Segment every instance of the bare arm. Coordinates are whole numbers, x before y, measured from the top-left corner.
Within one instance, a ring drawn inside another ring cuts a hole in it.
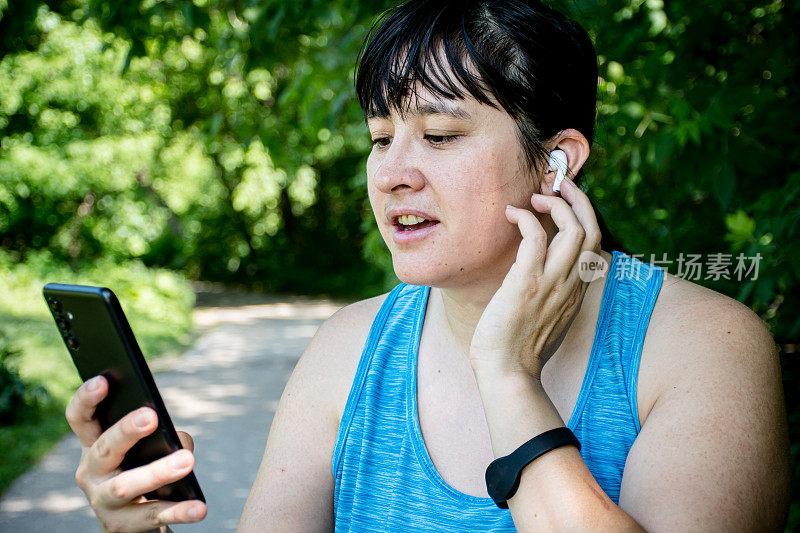
[[[522,468],[518,489],[507,502],[516,529],[520,532],[551,531],[643,531],[633,518],[611,500],[595,479],[575,446],[563,446],[549,451]],[[540,382],[530,375],[514,374],[484,368],[475,372],[496,457],[508,455],[531,437],[549,430],[566,426]]]
[[[369,327],[381,301],[381,297],[354,304],[342,309],[322,325],[299,361],[284,390],[271,427],[263,459],[243,513],[238,530],[243,533],[270,531],[289,532],[334,531],[333,503],[334,481],[331,469],[332,455],[339,423],[339,410],[346,399]]]
[[[239,531],[333,531],[333,512],[332,505],[334,485],[330,465],[337,426],[332,407],[324,396],[324,387],[319,385],[324,379],[322,367],[324,352],[321,339],[325,337],[325,330],[321,328],[298,363],[285,388],[272,423],[264,455],[240,522]]]
[[[681,321],[686,331],[693,331],[692,335],[678,335],[662,339],[651,347],[673,355],[677,364],[662,367],[671,383],[658,398],[629,454],[621,486],[620,505],[649,531],[708,530],[732,531],[782,531],[788,506],[789,474],[788,435],[778,360],[774,343],[760,319],[751,311],[737,302],[723,297],[717,297],[690,310]]]

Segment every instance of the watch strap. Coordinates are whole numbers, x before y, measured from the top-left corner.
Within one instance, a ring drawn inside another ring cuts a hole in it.
[[[580,450],[580,443],[571,430],[565,427],[561,427],[546,431],[529,440],[510,454],[496,459],[490,463],[486,470],[486,480],[488,493],[499,508],[508,509],[507,501],[517,492],[521,476],[522,469],[535,459],[547,452],[559,447],[567,445],[574,445]]]

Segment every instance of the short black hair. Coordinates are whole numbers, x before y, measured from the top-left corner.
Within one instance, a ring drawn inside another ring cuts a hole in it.
[[[448,99],[462,99],[464,89],[478,101],[496,108],[495,101],[515,120],[521,144],[530,169],[538,168],[548,155],[544,143],[565,129],[573,128],[582,133],[591,144],[593,139],[596,109],[597,59],[591,39],[580,25],[536,0],[411,0],[383,12],[372,26],[359,53],[355,77],[356,92],[365,116],[387,116],[392,108],[403,114],[403,102],[417,82],[435,95]]]
[[[572,128],[580,132],[591,145],[594,138],[598,73],[596,52],[588,33],[581,25],[537,0],[409,0],[381,13],[368,32],[358,56],[355,74],[356,94],[367,119],[372,116],[388,116],[392,108],[404,114],[404,101],[417,82],[434,94],[447,99],[464,99],[463,88],[478,101],[496,108],[495,101],[515,120],[518,135],[529,169],[539,170],[547,160],[548,152],[545,143],[562,131]],[[606,250],[628,251],[610,232],[600,212],[595,210],[602,235],[601,247]],[[582,171],[572,178],[577,181],[582,176]]]

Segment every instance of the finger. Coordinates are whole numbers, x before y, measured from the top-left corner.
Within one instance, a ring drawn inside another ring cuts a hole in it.
[[[559,230],[553,239],[547,251],[547,256],[544,267],[544,274],[554,276],[560,274],[565,277],[576,262],[585,238],[585,232],[580,222],[569,204],[563,199],[559,197],[534,194],[531,199],[532,206],[539,212],[549,213]]]
[[[104,505],[112,508],[126,506],[141,496],[182,478],[192,471],[194,464],[194,457],[191,451],[185,450],[177,450],[171,454],[154,461],[150,464],[124,471],[100,484],[99,493]]]
[[[189,433],[181,431],[177,431],[179,439],[183,448],[193,451],[194,449],[194,445],[192,436]]]
[[[128,450],[142,438],[153,432],[157,426],[157,416],[153,408],[143,407],[128,414],[107,430],[101,434],[91,447],[87,455],[86,466],[89,474],[97,476],[105,476],[118,468]]]
[[[84,383],[79,387],[66,408],[65,413],[66,418],[72,430],[79,438],[82,446],[89,447],[95,442],[102,432],[102,428],[94,416],[97,405],[105,398],[108,392],[108,384],[104,376],[95,376]]]
[[[601,231],[597,220],[595,211],[588,196],[570,179],[564,179],[566,186],[562,188],[562,197],[570,204],[575,215],[584,229],[585,233],[585,240],[583,250],[597,251],[599,247],[601,239]]]
[[[515,264],[520,271],[526,274],[531,274],[535,276],[541,275],[545,259],[547,244],[547,234],[533,213],[527,210],[507,205],[506,216],[509,221],[517,225],[522,237],[517,253]]]
[[[159,500],[140,503],[115,511],[111,517],[107,517],[101,520],[108,531],[124,531],[137,532],[156,529],[165,525],[180,523],[191,523],[200,521],[206,516],[207,508],[205,504],[198,500],[192,500],[181,502],[174,502]]]

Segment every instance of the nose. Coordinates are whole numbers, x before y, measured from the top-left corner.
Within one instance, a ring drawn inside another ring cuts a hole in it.
[[[405,190],[418,190],[424,187],[425,179],[420,167],[420,160],[414,149],[414,143],[405,136],[397,135],[392,141],[390,145],[381,152],[374,152],[370,157],[375,159],[371,162],[373,169],[372,181],[377,189],[386,194],[396,193]]]

